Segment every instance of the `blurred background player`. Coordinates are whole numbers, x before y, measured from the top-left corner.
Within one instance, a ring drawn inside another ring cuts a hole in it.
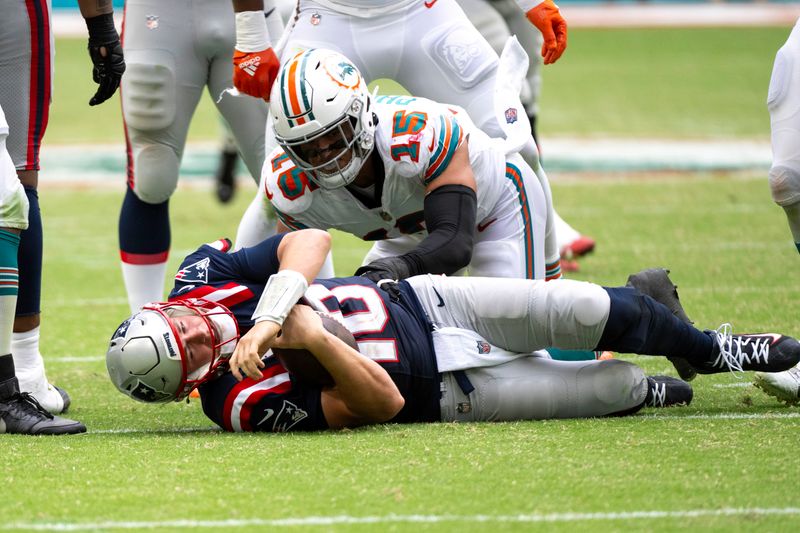
[[[767,103],[771,121],[771,137],[773,156],[773,162],[769,174],[769,183],[774,201],[784,209],[795,245],[800,253],[800,20],[798,20],[785,44],[779,49],[776,55],[770,82]],[[771,395],[790,403],[800,402],[800,366],[784,372],[776,374],[756,374],[755,384]]]
[[[16,199],[10,208],[5,202],[14,198],[4,194],[15,189],[10,187],[4,192],[3,209],[12,208],[17,212],[14,223],[0,225],[13,230],[26,228],[18,236],[18,257],[9,257],[16,245],[17,237],[13,232],[4,232],[3,268],[13,277],[18,263],[18,293],[16,279],[9,279],[2,305],[3,322],[13,316],[13,333],[10,340],[13,363],[0,363],[0,382],[16,374],[20,391],[31,394],[46,411],[59,414],[68,408],[71,400],[66,392],[50,384],[46,376],[40,347],[42,251],[43,233],[38,197],[39,152],[48,121],[52,84],[54,45],[49,1],[43,0],[1,0],[0,6],[0,106],[5,111],[3,144],[23,191],[28,207],[23,210],[24,221],[19,221],[20,199]],[[111,0],[79,0],[81,12],[86,21],[89,36],[88,50],[93,66],[93,79],[100,86],[88,102],[92,106],[102,103],[115,93],[125,68],[119,37],[114,26]],[[82,424],[72,423],[56,431],[53,419],[42,419],[28,424],[16,425],[16,432],[33,433],[50,431],[69,432],[85,431]],[[1,328],[0,359],[7,354],[5,324]],[[10,303],[16,300],[14,313],[9,312]],[[27,411],[35,418],[35,411]]]
[[[237,98],[225,91],[233,85],[230,63],[235,44],[234,13],[230,2],[218,0],[127,0],[125,9],[124,46],[128,67],[122,86],[123,115],[128,149],[128,186],[120,213],[119,238],[123,277],[131,310],[136,311],[146,302],[162,300],[166,267],[170,244],[169,199],[177,186],[180,164],[191,119],[203,90],[207,88],[219,111],[231,130],[248,170],[257,182],[264,156],[264,137],[267,109],[265,102],[248,98]],[[275,231],[266,219],[261,229],[266,235]],[[258,12],[262,23],[277,14]]]
[[[525,49],[539,50],[544,42],[542,34],[527,18],[519,8],[514,0],[457,0],[472,23],[497,53],[500,54],[509,36],[514,34]],[[562,219],[554,209],[554,220],[557,242],[562,257],[561,266],[563,271],[578,271],[576,259],[594,250],[596,241],[583,235]],[[542,145],[536,128],[542,83],[542,73],[543,59],[540,54],[531,53],[527,75],[520,94],[520,98],[530,122],[532,135],[542,156]]]

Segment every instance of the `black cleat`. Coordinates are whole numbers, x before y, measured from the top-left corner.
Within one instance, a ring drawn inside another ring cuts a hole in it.
[[[85,425],[79,422],[52,415],[40,406],[33,396],[26,393],[17,393],[0,401],[0,433],[35,435],[51,435],[85,433],[86,429]]]
[[[216,196],[221,203],[228,203],[233,198],[235,191],[235,171],[238,158],[238,151],[223,150],[220,155],[219,166],[215,175],[216,189]]]
[[[672,282],[668,275],[669,271],[662,268],[655,268],[641,271],[628,277],[627,285],[650,297],[669,308],[672,313],[682,321],[688,324],[693,324],[680,303],[677,288]],[[696,377],[697,371],[686,359],[678,357],[668,357],[667,359],[672,363],[681,379],[685,381],[691,381]]]
[[[666,376],[647,376],[648,388],[644,406],[662,408],[662,407],[681,406],[689,405],[693,398],[693,390],[690,384],[677,378]]]
[[[726,323],[715,331],[707,329],[706,333],[711,336],[715,344],[714,359],[703,363],[693,363],[694,368],[701,374],[711,374],[726,371],[739,371],[780,372],[788,370],[800,362],[800,343],[794,338],[778,334],[766,333],[733,335],[731,325]]]

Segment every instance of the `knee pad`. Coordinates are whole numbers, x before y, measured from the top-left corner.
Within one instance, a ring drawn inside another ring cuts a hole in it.
[[[171,125],[176,117],[176,88],[175,61],[170,53],[158,50],[151,50],[146,52],[140,51],[126,52],[126,71],[122,81],[123,112],[126,124],[131,128],[143,131],[161,130]]]
[[[616,359],[610,359],[583,366],[579,373],[579,380],[583,383],[590,383],[591,389],[583,392],[592,394],[600,403],[609,406],[609,412],[619,412],[639,406],[644,401],[646,394],[646,377],[644,371],[639,367],[631,363]]]
[[[497,55],[488,43],[472,25],[456,23],[452,25],[441,24],[422,38],[422,46],[437,66],[453,84],[456,89],[463,90],[472,88],[485,78],[496,67]]]
[[[593,327],[603,325],[608,317],[610,306],[610,298],[607,292],[601,286],[586,283],[581,285],[573,300],[573,310],[576,320],[584,326]]]
[[[769,174],[769,182],[773,199],[775,203],[782,207],[788,206],[800,202],[800,171],[785,165],[776,164],[771,167]]]
[[[177,185],[180,162],[179,158],[173,149],[167,146],[158,144],[152,144],[139,149],[135,149],[133,158],[134,164],[134,177],[132,189],[138,198],[147,203],[154,204],[160,204],[169,199]]]
[[[0,176],[0,210],[0,227],[11,228],[23,230],[27,229],[28,225],[29,202],[26,195],[23,187],[16,176],[16,173],[10,173],[8,177]]]

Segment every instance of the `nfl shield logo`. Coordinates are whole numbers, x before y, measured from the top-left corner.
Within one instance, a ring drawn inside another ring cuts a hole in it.
[[[478,354],[487,354],[490,352],[491,348],[490,344],[484,341],[475,341],[477,342],[477,346]]]
[[[146,27],[151,30],[157,29],[159,26],[159,17],[155,15],[147,15],[146,18]]]
[[[518,120],[517,109],[512,107],[505,110],[505,119],[508,124],[512,124],[516,122]]]

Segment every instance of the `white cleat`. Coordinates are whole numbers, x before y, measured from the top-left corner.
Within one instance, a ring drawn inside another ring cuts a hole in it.
[[[762,390],[767,394],[774,397],[783,402],[790,405],[795,405],[800,403],[800,364],[786,371],[773,373],[757,372],[754,377],[754,385]]]

